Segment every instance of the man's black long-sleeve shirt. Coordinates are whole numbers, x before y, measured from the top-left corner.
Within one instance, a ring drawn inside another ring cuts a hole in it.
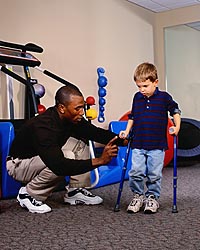
[[[116,134],[110,131],[99,128],[93,125],[89,122],[83,118],[78,124],[74,124],[65,120],[61,120],[57,111],[55,107],[49,107],[44,113],[33,118],[26,122],[21,128],[16,135],[13,142],[10,150],[10,154],[13,158],[17,158],[24,159],[33,157],[39,155],[42,160],[48,168],[52,170],[56,175],[63,176],[68,176],[80,174],[90,171],[94,169],[91,159],[85,160],[76,160],[65,158],[61,149],[66,142],[70,136],[80,139],[90,140],[104,144],[107,144]],[[118,138],[118,144],[122,144],[122,140]]]

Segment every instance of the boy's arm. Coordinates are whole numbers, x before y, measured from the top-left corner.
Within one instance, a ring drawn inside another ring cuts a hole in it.
[[[173,115],[174,125],[173,127],[172,125],[173,130],[171,131],[174,131],[169,134],[173,134],[178,135],[180,129],[181,121],[181,117],[179,113],[177,113]]]

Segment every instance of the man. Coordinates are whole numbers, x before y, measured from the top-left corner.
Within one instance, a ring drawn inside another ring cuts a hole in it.
[[[116,156],[118,152],[118,145],[122,145],[127,142],[117,137],[117,135],[107,130],[94,126],[84,118],[84,108],[85,104],[83,95],[77,87],[71,84],[60,88],[56,93],[55,98],[55,106],[48,108],[44,113],[33,118],[21,127],[13,141],[7,163],[7,169],[9,174],[15,179],[27,185],[20,189],[17,198],[20,205],[26,208],[33,213],[43,213],[50,212],[51,208],[47,205],[43,203],[50,195],[60,182],[64,180],[65,176],[72,176],[82,174],[90,171],[102,165],[108,164],[112,158]],[[91,159],[70,159],[74,157],[69,157],[69,151],[62,148],[70,136],[77,139],[92,140],[106,145],[102,154],[100,157]]]

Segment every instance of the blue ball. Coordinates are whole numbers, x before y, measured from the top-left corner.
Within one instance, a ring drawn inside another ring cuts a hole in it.
[[[104,122],[105,120],[104,113],[102,112],[100,112],[98,118],[99,123],[100,122]]]
[[[99,110],[102,112],[106,111],[104,110],[106,109],[102,106],[98,108],[100,109]]]
[[[105,72],[104,68],[100,67],[96,69],[98,70],[97,71],[98,75],[104,74]]]
[[[104,117],[104,112],[99,112],[99,116]]]
[[[101,106],[105,105],[106,101],[103,97],[100,97],[99,100],[99,105]]]
[[[103,76],[100,76],[98,79],[98,83],[99,87],[105,87],[107,84],[107,78]]]
[[[98,121],[102,123],[103,122],[105,121],[105,117],[103,116],[99,116],[98,119]]]
[[[106,89],[102,87],[100,87],[98,91],[98,95],[101,97],[107,96],[106,95]]]
[[[36,83],[38,84],[33,84],[33,86],[35,93],[39,98],[43,97],[45,93],[45,89],[43,85]]]

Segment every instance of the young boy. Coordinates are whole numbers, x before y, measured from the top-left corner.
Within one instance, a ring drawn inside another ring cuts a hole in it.
[[[180,117],[180,110],[177,104],[167,92],[161,91],[157,88],[158,82],[157,68],[153,64],[149,63],[141,63],[136,69],[134,75],[134,80],[139,90],[134,96],[132,104],[132,108],[125,131],[120,131],[119,137],[123,138],[127,137],[132,129],[133,136],[132,145],[132,166],[129,172],[129,179],[130,187],[133,193],[133,198],[126,211],[130,213],[135,213],[141,210],[144,204],[144,213],[156,213],[159,207],[158,200],[160,196],[161,187],[162,171],[164,160],[165,151],[168,147],[167,142],[168,111],[173,118],[174,124],[170,130],[170,134],[177,135],[180,129],[181,118]],[[146,190],[145,187],[145,180],[146,182]]]

